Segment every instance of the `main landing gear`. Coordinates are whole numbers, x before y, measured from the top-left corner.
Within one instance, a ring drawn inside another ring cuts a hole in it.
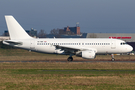
[[[73,61],[73,57],[68,57],[67,61],[68,60],[69,61]]]
[[[112,59],[110,60],[115,61],[114,54],[111,54]]]
[[[67,60],[69,61],[73,61],[73,56],[72,58],[73,54],[70,54],[70,55]]]

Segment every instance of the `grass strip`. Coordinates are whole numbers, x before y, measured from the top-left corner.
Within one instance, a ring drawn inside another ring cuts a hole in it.
[[[105,69],[7,69],[4,71],[9,72],[12,74],[77,74],[82,75],[80,74],[84,75],[82,74],[98,75],[105,75],[106,73],[106,75],[110,74],[108,75],[123,74],[135,74],[135,70],[122,70],[116,69],[118,70],[108,69],[109,70]]]
[[[135,63],[53,63],[49,62],[47,63],[0,63],[0,90],[16,90],[14,89],[23,90],[65,90],[69,89],[78,90],[125,90],[134,90],[135,88],[135,82],[134,84],[135,78]]]

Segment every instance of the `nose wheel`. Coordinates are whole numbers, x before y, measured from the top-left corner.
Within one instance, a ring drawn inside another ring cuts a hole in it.
[[[73,61],[73,57],[68,57],[67,61],[68,60],[69,61]]]
[[[110,60],[115,61],[115,59],[113,58]]]
[[[115,61],[114,54],[111,54],[112,59],[110,60]]]

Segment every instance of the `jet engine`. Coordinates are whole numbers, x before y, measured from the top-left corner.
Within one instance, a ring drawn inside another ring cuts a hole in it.
[[[82,51],[82,58],[89,59],[94,59],[96,54],[95,53],[92,49],[91,51]]]
[[[83,57],[81,58],[88,59],[94,59],[96,55],[94,51],[92,50],[86,50],[88,51],[83,51],[76,53],[76,56]]]

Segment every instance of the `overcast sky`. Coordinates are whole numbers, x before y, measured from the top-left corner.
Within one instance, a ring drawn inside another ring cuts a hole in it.
[[[92,33],[135,33],[135,0],[0,0],[0,35],[5,31],[3,30],[7,30],[7,27],[5,21],[4,15],[13,15],[16,19],[21,25],[24,29],[29,30],[32,28],[39,30],[43,29],[44,30],[48,33],[50,33],[50,30],[59,28],[61,29],[67,26],[73,27],[76,26],[76,22],[79,22],[79,25],[81,29],[81,32]]]

